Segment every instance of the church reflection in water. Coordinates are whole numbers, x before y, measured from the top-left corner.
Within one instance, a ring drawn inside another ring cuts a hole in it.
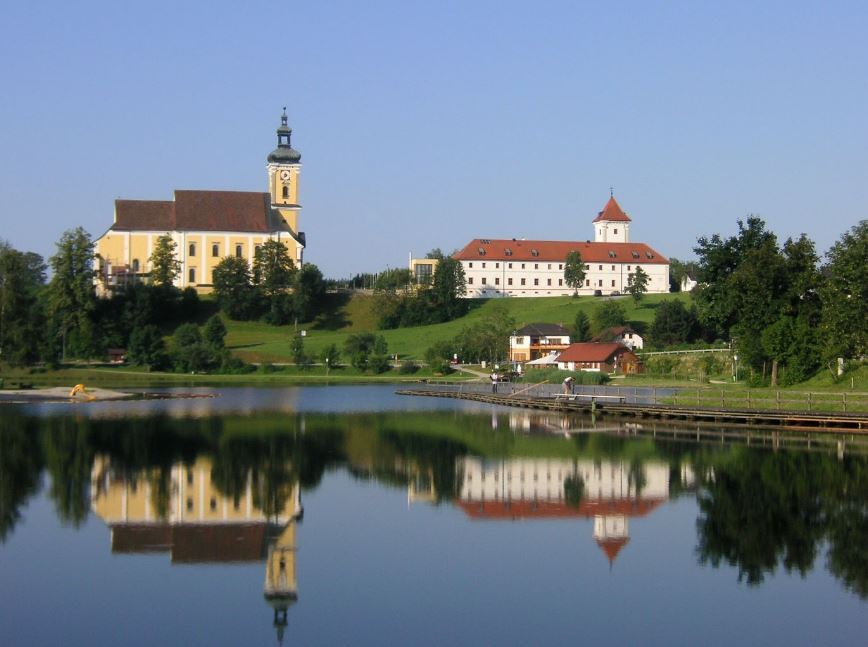
[[[212,481],[213,464],[209,458],[200,457],[192,464],[175,463],[164,477],[158,469],[143,470],[132,473],[114,469],[109,458],[97,456],[94,461],[91,478],[91,504],[93,511],[110,527],[111,549],[115,554],[168,553],[175,564],[207,564],[265,562],[264,600],[273,608],[275,628],[280,641],[287,623],[287,610],[297,599],[296,558],[296,525],[303,515],[298,482],[294,484],[288,495],[275,502],[275,497],[263,497],[261,484],[249,473],[235,496],[225,496]]]

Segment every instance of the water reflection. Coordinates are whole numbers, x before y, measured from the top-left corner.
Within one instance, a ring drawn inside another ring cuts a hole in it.
[[[21,521],[23,507],[39,491],[43,473],[49,474],[49,494],[59,518],[72,527],[83,523],[91,511],[109,526],[113,554],[166,553],[173,563],[213,564],[262,562],[265,600],[273,607],[276,629],[286,627],[288,609],[297,596],[296,552],[302,493],[316,490],[328,470],[343,469],[356,479],[406,491],[410,503],[457,506],[472,520],[593,519],[593,537],[611,564],[624,551],[631,537],[631,524],[643,523],[666,503],[682,496],[697,500],[695,551],[699,564],[709,567],[732,566],[746,583],[757,587],[780,570],[804,574],[821,563],[850,591],[868,598],[868,553],[863,549],[868,530],[868,462],[863,455],[839,452],[837,444],[814,442],[809,451],[760,448],[674,436],[651,438],[652,428],[634,424],[601,428],[588,418],[489,408],[477,414],[453,410],[414,412],[228,414],[180,418],[175,411],[133,418],[46,416],[4,413],[0,430],[0,541],[7,541]]]
[[[296,558],[296,523],[303,514],[299,483],[295,482],[286,496],[276,500],[269,495],[269,488],[262,477],[257,478],[251,470],[247,471],[243,486],[227,494],[214,479],[215,467],[211,459],[199,456],[192,464],[176,463],[167,471],[157,468],[131,472],[123,467],[115,468],[109,455],[97,455],[94,460],[91,478],[91,508],[110,528],[112,554],[169,553],[173,564],[219,564],[245,562],[265,562],[264,599],[273,608],[275,626],[280,641],[287,625],[287,610],[297,599]]]
[[[526,520],[560,518],[592,518],[594,539],[606,555],[611,565],[629,540],[629,519],[645,517],[669,498],[670,465],[659,461],[637,462],[577,459],[511,459],[489,460],[473,457],[460,458],[457,472],[463,475],[457,503],[470,518],[478,520]],[[689,467],[684,467],[682,482],[692,487],[693,477]]]

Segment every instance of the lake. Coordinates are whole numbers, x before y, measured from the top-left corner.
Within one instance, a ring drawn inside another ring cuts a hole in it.
[[[672,434],[672,427],[504,408],[455,400],[396,396],[393,386],[175,389],[218,397],[72,404],[9,405],[0,408],[0,645],[380,645],[679,644],[865,645],[868,631],[868,451],[860,444],[771,442],[763,431],[749,441]]]

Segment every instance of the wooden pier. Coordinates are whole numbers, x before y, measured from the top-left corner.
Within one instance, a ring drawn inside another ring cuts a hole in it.
[[[590,394],[579,394],[567,397],[548,395],[502,394],[432,387],[425,388],[402,389],[395,392],[400,395],[407,395],[461,399],[498,405],[552,411],[657,420],[686,421],[692,423],[755,427],[775,427],[793,430],[856,434],[868,434],[868,417],[865,413],[813,412],[778,410],[734,409],[657,404],[631,403],[612,398]]]

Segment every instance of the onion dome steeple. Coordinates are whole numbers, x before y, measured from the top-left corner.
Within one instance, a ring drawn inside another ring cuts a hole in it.
[[[278,140],[277,148],[268,155],[267,161],[273,163],[277,163],[296,164],[300,162],[301,154],[292,148],[290,142],[292,130],[287,124],[287,120],[286,107],[284,107],[281,119],[281,124],[276,131]]]

